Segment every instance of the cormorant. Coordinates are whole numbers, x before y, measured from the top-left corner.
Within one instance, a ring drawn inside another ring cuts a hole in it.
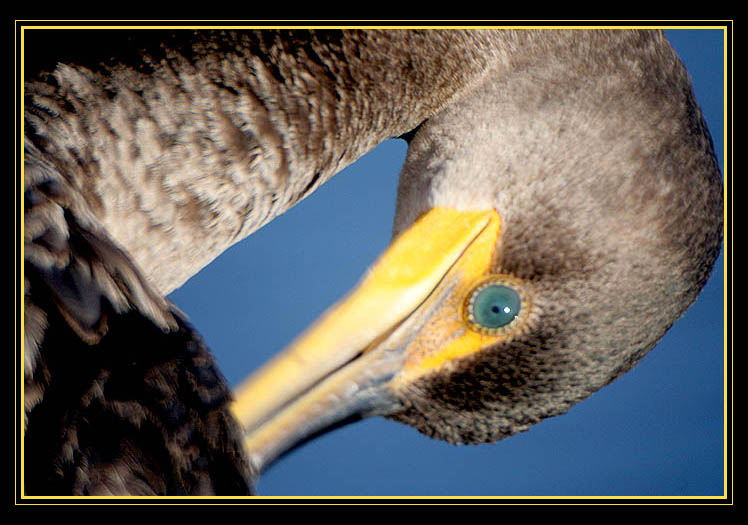
[[[27,487],[30,492],[241,493],[250,476],[227,405],[227,389],[199,339],[178,313],[161,298],[227,247],[300,199],[381,139],[406,133],[412,145],[401,182],[395,234],[408,231],[388,253],[405,270],[446,255],[417,294],[404,301],[375,301],[343,324],[347,338],[309,346],[313,352],[337,349],[337,366],[362,352],[366,360],[378,353],[369,344],[397,342],[384,350],[397,366],[336,419],[381,412],[443,439],[472,442],[499,440],[572,405],[635,364],[691,302],[706,279],[721,242],[721,183],[709,136],[681,65],[660,34],[639,32],[518,32],[201,33],[187,44],[177,33],[144,62],[58,66],[47,82],[27,84],[26,216],[27,372],[34,370],[27,386]],[[248,439],[251,463],[258,469],[287,447],[337,420],[307,425],[287,442],[263,431]],[[251,426],[260,395],[250,387],[233,408],[243,425]],[[446,355],[431,333],[450,324]],[[309,387],[284,371],[281,378],[302,391]],[[410,358],[391,351],[410,341]],[[424,237],[438,240],[418,257]],[[380,106],[347,94],[371,94]],[[411,314],[417,305],[435,318]],[[237,74],[243,65],[252,69],[249,78]],[[497,298],[510,317],[495,312]],[[271,82],[286,82],[292,96]],[[353,57],[374,66],[358,69]],[[48,447],[50,435],[63,438]]]

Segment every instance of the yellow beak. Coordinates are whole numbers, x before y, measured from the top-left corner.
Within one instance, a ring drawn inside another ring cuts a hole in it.
[[[499,231],[499,218],[495,211],[463,212],[447,208],[435,208],[422,216],[407,230],[397,237],[350,294],[331,308],[313,325],[286,349],[259,370],[237,389],[232,410],[245,435],[245,449],[254,468],[259,472],[286,451],[316,435],[354,419],[395,412],[399,405],[396,395],[398,384],[443,365],[446,361],[477,350],[493,338],[465,330],[460,309],[466,290],[489,270]],[[439,344],[433,344],[435,334],[422,334],[437,329]]]

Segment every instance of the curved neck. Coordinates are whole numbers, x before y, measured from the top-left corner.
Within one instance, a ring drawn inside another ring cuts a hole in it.
[[[26,135],[82,195],[78,206],[86,206],[107,233],[132,255],[156,287],[166,295],[235,242],[242,239],[303,198],[323,182],[387,138],[406,133],[477,83],[496,60],[499,38],[489,31],[370,31],[126,32],[54,32],[57,42],[69,38],[68,59],[48,75],[41,74],[26,84]],[[115,44],[123,59],[108,59]],[[44,39],[45,33],[33,32],[29,39]]]

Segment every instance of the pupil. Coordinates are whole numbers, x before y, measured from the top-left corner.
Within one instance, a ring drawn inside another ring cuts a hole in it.
[[[500,308],[499,307],[494,305],[491,309],[492,312],[494,313],[498,313],[500,312]]]

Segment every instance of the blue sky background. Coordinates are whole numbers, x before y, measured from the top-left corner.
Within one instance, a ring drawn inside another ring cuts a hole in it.
[[[696,303],[636,368],[563,415],[544,421],[526,432],[492,445],[457,446],[433,440],[408,427],[377,417],[331,432],[289,454],[265,473],[258,486],[262,495],[715,495],[723,494],[723,374],[723,255],[718,259],[712,277]],[[390,241],[398,175],[407,151],[405,141],[391,139],[334,178],[302,203],[231,249],[170,296],[198,328],[213,351],[225,376],[233,386],[281,349],[357,282],[360,276]],[[706,117],[723,168],[723,31],[707,30],[669,30],[667,34],[693,77],[696,94]]]

